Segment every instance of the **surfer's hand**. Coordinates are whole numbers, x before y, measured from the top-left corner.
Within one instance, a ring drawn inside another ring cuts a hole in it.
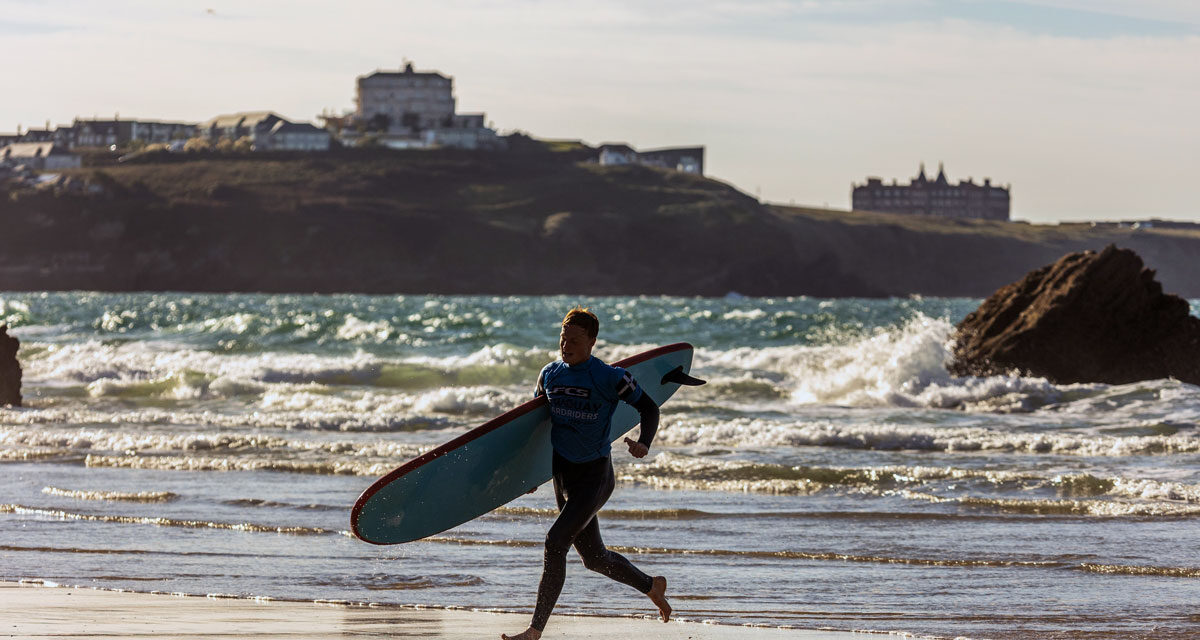
[[[628,446],[630,455],[636,458],[642,458],[646,456],[649,450],[647,446],[639,442],[626,437],[624,441]]]

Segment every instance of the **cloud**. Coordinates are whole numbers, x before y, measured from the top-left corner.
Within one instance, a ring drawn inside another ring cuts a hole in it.
[[[1200,26],[1200,5],[1191,0],[1039,0],[1033,4],[1097,13],[1101,13],[1140,20],[1182,23],[1193,27]]]
[[[0,104],[0,130],[94,114],[200,120],[228,111],[270,108],[297,120],[352,106],[354,78],[378,68],[398,68],[404,58],[454,76],[461,111],[484,111],[499,127],[593,142],[625,140],[642,147],[706,143],[710,173],[772,200],[848,207],[850,183],[871,175],[907,179],[921,162],[945,161],[952,179],[989,176],[1013,184],[1016,212],[1039,220],[1088,215],[1194,215],[1193,197],[1179,177],[1200,171],[1193,114],[1200,111],[1200,36],[1145,26],[1174,20],[1193,25],[1195,12],[1185,3],[1156,1],[1121,34],[1074,34],[1024,28],[1021,21],[967,11],[979,3],[936,0],[771,2],[513,2],[451,1],[434,4],[359,2],[336,8],[312,2],[189,2],[141,2],[40,4],[0,2],[0,11],[11,20],[52,25],[48,32],[5,35],[6,48],[20,52],[7,81],[26,90]],[[1050,0],[1022,5],[1022,10],[1088,11],[1117,17],[1142,5],[1129,2]],[[946,15],[951,3],[964,15]]]

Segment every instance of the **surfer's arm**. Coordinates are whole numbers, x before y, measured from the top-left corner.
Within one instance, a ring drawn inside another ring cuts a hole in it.
[[[635,408],[640,413],[641,432],[638,442],[648,450],[658,427],[659,419],[659,410],[657,405],[639,385],[630,373],[617,368],[621,375],[616,385],[618,397]],[[633,451],[631,439],[626,438],[627,443],[631,443],[631,452]],[[644,456],[646,452],[642,452],[638,457]]]
[[[657,406],[647,393],[640,392],[631,404],[640,414],[641,429],[639,438],[636,442],[627,437],[623,439],[629,448],[630,454],[637,458],[643,458],[648,454],[650,445],[657,430],[659,419],[659,410]]]
[[[543,384],[543,378],[545,374],[545,368],[539,374],[537,380],[534,396],[535,398],[540,396],[545,395],[545,390]]]
[[[643,392],[631,405],[638,411],[640,416],[641,428],[638,443],[644,445],[648,450],[652,442],[658,428],[660,412],[658,407],[647,393]]]

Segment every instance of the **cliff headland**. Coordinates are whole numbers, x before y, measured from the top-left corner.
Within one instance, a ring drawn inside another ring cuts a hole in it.
[[[138,161],[68,170],[64,177],[89,189],[20,188],[0,193],[0,290],[135,290],[491,294],[633,294],[718,295],[905,296],[910,294],[981,297],[1064,254],[1113,244],[1135,250],[1157,274],[1166,291],[1200,298],[1200,230],[1077,225],[1040,226],[1016,223],[942,219],[764,205],[724,183],[694,175],[642,166],[603,166],[583,161],[589,150],[573,145],[534,145],[503,152],[451,150],[404,151],[349,149],[317,154],[158,154]]]

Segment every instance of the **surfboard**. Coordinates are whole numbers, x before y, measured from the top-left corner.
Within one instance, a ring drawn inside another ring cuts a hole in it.
[[[361,494],[351,512],[351,529],[358,538],[370,543],[382,545],[404,543],[436,534],[471,520],[517,498],[551,478],[550,412],[544,395],[519,406],[454,439],[411,460],[380,478]],[[628,370],[659,407],[682,385],[704,384],[689,375],[694,347],[684,342],[652,349],[611,364]],[[611,436],[614,443],[632,429],[641,419],[635,409],[622,401],[613,414]]]

